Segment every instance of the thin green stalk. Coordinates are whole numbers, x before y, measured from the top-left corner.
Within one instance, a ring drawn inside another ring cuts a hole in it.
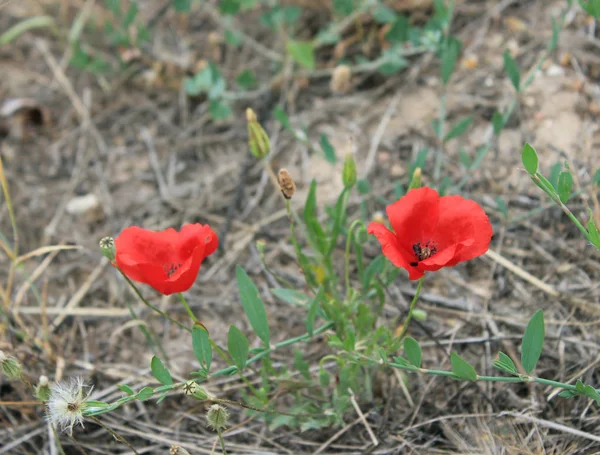
[[[289,199],[286,199],[286,209],[290,225],[291,234],[291,238],[297,258],[298,263],[304,275],[307,285],[312,289],[312,285],[313,281],[310,270],[306,270],[306,261],[304,256],[301,250],[299,243],[297,239],[296,229],[294,219],[295,212],[291,208],[291,204]]]
[[[334,326],[332,321],[314,330],[312,337],[309,333],[285,340],[263,351],[249,359],[246,364],[247,365],[254,363],[274,351],[296,343],[306,341],[320,334]],[[136,395],[131,395],[122,398],[111,404],[105,408],[89,411],[84,411],[84,415],[89,416],[94,416],[107,413],[117,409],[123,405],[136,400]],[[168,392],[175,390],[183,386],[183,383],[177,383],[167,386],[162,386],[154,390],[154,394]],[[222,376],[234,374],[238,370],[236,366],[230,366],[211,374],[211,377],[218,376]]]
[[[362,220],[358,219],[353,222],[350,226],[348,232],[346,241],[345,256],[345,274],[346,294],[346,298],[349,299],[350,287],[350,250],[353,232],[358,225],[362,225],[364,228],[364,224]]]
[[[225,446],[224,439],[222,435],[222,430],[220,429],[217,430],[219,440],[220,442],[223,455],[227,455],[226,449]]]
[[[140,329],[144,335],[149,345],[158,347],[158,348],[163,359],[169,364],[169,358],[160,341],[158,337],[151,328],[146,325],[137,315],[134,310],[131,304],[127,301],[126,303],[130,314],[133,320],[139,320],[142,324],[140,327]]]
[[[183,294],[184,293],[178,293],[178,295],[186,310],[191,319],[192,319],[193,323],[196,323],[198,321],[186,300]]]
[[[164,312],[155,306],[149,303],[142,295],[138,289],[132,281],[119,269],[118,269],[121,274],[122,275],[138,297],[143,303],[151,309],[159,314],[171,322],[179,326],[187,331],[191,333],[191,329],[185,325],[178,321],[174,319]]]
[[[408,330],[408,326],[412,318],[413,312],[419,297],[423,282],[424,278],[425,277],[421,277],[418,282],[417,288],[414,296],[410,304],[409,311],[407,316],[403,324],[402,329],[397,339],[402,340]]]

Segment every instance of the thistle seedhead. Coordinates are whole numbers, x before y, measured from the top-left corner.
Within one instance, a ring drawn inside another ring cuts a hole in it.
[[[92,387],[88,386],[80,376],[69,380],[56,383],[50,387],[50,396],[47,405],[47,418],[49,422],[63,431],[72,434],[73,427],[77,424],[83,426],[84,417],[83,412],[87,405],[87,401],[92,391]]]

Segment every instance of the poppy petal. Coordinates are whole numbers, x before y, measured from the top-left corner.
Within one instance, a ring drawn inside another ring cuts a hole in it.
[[[194,283],[201,265],[206,256],[213,253],[218,245],[218,238],[208,225],[190,224],[183,227],[180,232],[170,228],[159,232],[147,230],[134,226],[126,228],[115,240],[116,254],[116,264],[125,275],[132,280],[150,285],[160,293],[167,295],[188,290]]]
[[[410,266],[410,261],[413,259],[411,253],[400,247],[396,235],[383,225],[382,223],[372,222],[368,225],[367,232],[376,236],[382,247],[382,254],[388,258],[395,266],[403,268],[409,271],[409,273],[419,273],[414,267]]]
[[[387,206],[386,211],[391,224],[399,241],[411,248],[413,244],[427,242],[431,237],[434,232],[438,220],[438,216],[440,197],[436,191],[427,187],[409,190],[407,194],[391,205]]]
[[[483,208],[474,201],[465,199],[460,196],[445,196],[440,199],[438,223],[433,237],[440,251],[452,245],[456,246],[454,257],[446,265],[453,266],[460,262],[472,259],[483,254],[488,250],[493,232],[491,224]]]

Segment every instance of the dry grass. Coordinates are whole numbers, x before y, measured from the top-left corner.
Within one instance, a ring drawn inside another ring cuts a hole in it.
[[[167,352],[174,377],[183,378],[196,366],[188,335],[140,307],[124,282],[109,268],[97,248],[98,240],[134,223],[157,229],[200,220],[226,232],[224,249],[207,260],[187,299],[218,342],[224,342],[229,324],[244,326],[233,278],[233,264],[243,265],[258,284],[267,305],[273,333],[282,339],[304,332],[303,312],[276,300],[269,292],[271,275],[261,267],[254,240],[265,239],[269,266],[301,288],[303,282],[296,272],[285,211],[268,169],[247,163],[245,108],[251,106],[266,124],[273,143],[272,168],[287,167],[296,178],[299,191],[293,202],[300,207],[311,178],[319,180],[321,204],[332,202],[341,186],[339,170],[309,152],[268,118],[278,100],[287,99],[293,123],[307,126],[311,139],[327,132],[340,157],[354,151],[360,172],[372,182],[374,193],[392,197],[392,181],[406,177],[408,164],[422,146],[436,145],[430,123],[437,113],[440,92],[437,63],[429,55],[414,56],[409,70],[388,79],[369,73],[358,76],[349,95],[331,96],[328,84],[333,62],[324,64],[320,77],[289,80],[248,94],[234,105],[234,120],[215,124],[209,120],[206,103],[186,98],[178,89],[182,78],[202,59],[216,57],[207,36],[221,29],[213,14],[198,10],[184,18],[171,12],[158,16],[163,2],[142,1],[142,15],[156,20],[152,45],[144,49],[134,76],[112,80],[68,68],[69,45],[62,38],[39,29],[0,49],[0,101],[18,97],[34,99],[49,110],[53,122],[44,128],[16,128],[14,120],[4,119],[11,134],[1,139],[1,151],[19,226],[21,252],[35,251],[17,267],[8,316],[0,322],[0,349],[14,352],[34,378],[43,374],[56,379],[82,374],[95,384],[94,400],[113,400],[121,396],[115,385],[126,382],[137,389],[150,384],[149,363],[152,353],[139,327],[144,324],[156,333]],[[588,207],[600,214],[590,175],[598,166],[599,39],[582,36],[586,26],[580,14],[570,16],[563,43],[523,97],[517,114],[478,169],[467,175],[458,162],[458,146],[446,149],[445,172],[454,182],[465,181],[461,193],[480,202],[491,216],[496,234],[489,254],[461,267],[441,271],[427,279],[421,306],[430,314],[425,324],[435,341],[417,327],[410,332],[423,341],[425,362],[447,367],[450,348],[457,350],[483,374],[491,374],[490,360],[501,350],[518,359],[519,338],[532,312],[539,307],[546,312],[547,344],[538,368],[542,377],[600,385],[600,265],[597,254],[560,211],[545,201],[520,168],[520,148],[526,140],[536,145],[546,166],[568,158],[581,196],[570,201],[570,210],[585,219]],[[225,435],[230,454],[356,453],[565,454],[600,454],[600,415],[596,406],[583,399],[562,400],[543,387],[523,385],[465,384],[437,378],[409,376],[410,400],[399,385],[400,376],[382,372],[374,385],[374,402],[357,402],[358,414],[347,416],[347,427],[315,431],[269,430],[261,419],[234,412],[232,428]],[[532,68],[549,40],[549,12],[563,7],[564,1],[481,2],[464,0],[457,9],[456,30],[465,44],[465,59],[449,91],[448,111],[451,123],[469,112],[475,115],[474,126],[461,144],[471,151],[483,142],[492,111],[509,104],[514,94],[502,71],[502,50],[514,49],[523,68]],[[205,425],[202,406],[178,396],[160,403],[136,403],[101,418],[101,422],[129,442],[139,453],[164,454],[176,443],[194,454],[215,453],[216,437]],[[56,440],[24,386],[0,380],[0,454],[57,454]],[[25,0],[0,6],[0,31],[29,15],[52,14],[63,33],[84,8],[102,24],[102,2],[75,0]],[[261,81],[268,81],[269,51],[279,47],[258,31],[239,51],[219,47],[221,68],[229,81],[243,68],[253,68]],[[60,437],[65,453],[133,454],[92,421],[72,439]],[[406,309],[412,286],[401,280],[391,288],[384,314],[389,321]],[[76,216],[65,209],[74,196],[95,194],[101,208]],[[209,382],[210,392],[228,399],[245,386],[234,377]],[[187,316],[176,299],[160,298],[143,289],[154,304],[183,322]],[[307,346],[307,359],[317,359],[328,351],[325,342]],[[11,231],[6,205],[0,205],[0,229],[5,234]],[[496,196],[504,197],[511,215],[506,221],[497,209]],[[0,254],[0,282],[8,281],[9,260]],[[124,304],[132,302],[141,320],[131,320]],[[290,352],[276,356],[273,361],[287,364]],[[370,212],[384,208],[372,197]],[[423,181],[431,181],[432,157]],[[231,206],[236,194],[242,194],[239,206]],[[358,198],[350,202],[352,212],[358,211]],[[102,50],[103,41],[98,37],[92,44]]]

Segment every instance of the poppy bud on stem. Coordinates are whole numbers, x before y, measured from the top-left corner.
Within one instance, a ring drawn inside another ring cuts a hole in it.
[[[408,190],[409,190],[422,187],[421,186],[421,178],[422,172],[421,168],[417,167],[413,172],[413,174],[409,186]]]
[[[270,141],[268,135],[258,121],[256,115],[252,109],[248,108],[246,111],[248,133],[249,147],[252,154],[259,159],[264,158],[270,152]]]

